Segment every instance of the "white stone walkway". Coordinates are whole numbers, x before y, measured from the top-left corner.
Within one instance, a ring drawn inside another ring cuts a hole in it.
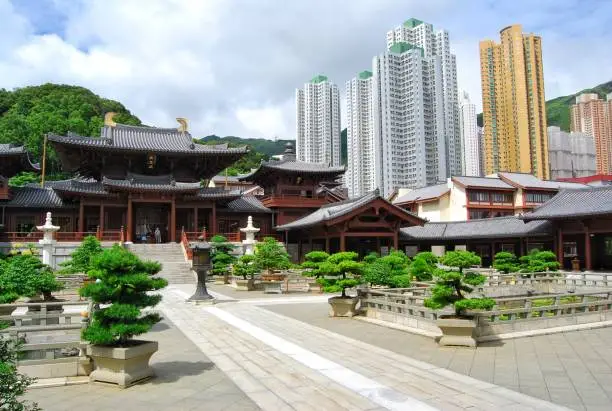
[[[564,408],[496,385],[481,381],[407,357],[259,308],[258,304],[272,304],[270,300],[257,300],[219,303],[213,306],[196,306],[185,302],[191,291],[181,286],[172,286],[164,291],[164,300],[159,308],[220,369],[263,410],[457,410],[560,410]],[[305,297],[300,300],[304,302],[321,297]],[[276,303],[286,303],[288,299],[278,299]],[[294,304],[300,302],[290,298]]]

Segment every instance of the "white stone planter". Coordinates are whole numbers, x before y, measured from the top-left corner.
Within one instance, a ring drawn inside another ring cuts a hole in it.
[[[149,361],[151,357],[158,349],[158,343],[155,341],[141,341],[133,340],[131,346],[127,347],[117,347],[97,345],[89,345],[87,349],[87,354],[91,357],[94,362],[94,370],[90,375],[90,381],[96,381],[116,384],[122,388],[128,387],[139,381],[154,375],[153,369],[149,365]]]
[[[236,286],[236,290],[239,291],[250,291],[254,290],[254,281],[253,279],[249,279],[245,280],[246,279],[240,279],[236,278],[235,280]]]
[[[359,300],[359,297],[341,297],[332,297],[327,300],[330,305],[329,316],[332,317],[352,317],[357,315],[356,306]]]
[[[453,346],[476,347],[477,343],[474,337],[474,331],[476,327],[476,324],[474,320],[469,318],[455,318],[441,317],[436,321],[436,325],[439,327],[443,334],[438,343],[441,346]]]
[[[264,293],[269,294],[282,294],[282,286],[283,282],[281,281],[262,281],[261,284],[263,285],[263,289]]]

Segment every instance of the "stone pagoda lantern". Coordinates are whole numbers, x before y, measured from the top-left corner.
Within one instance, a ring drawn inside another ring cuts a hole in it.
[[[207,242],[201,240],[190,245],[192,252],[192,258],[193,269],[197,275],[197,283],[195,293],[186,301],[198,304],[206,303],[210,304],[215,302],[214,297],[209,294],[207,290],[206,283],[208,271],[212,268],[211,258],[210,254],[211,250],[211,245]]]
[[[37,226],[37,230],[42,231],[43,233],[43,239],[39,240],[42,250],[42,262],[50,267],[55,268],[54,259],[54,248],[56,241],[54,238],[54,233],[59,231],[60,227],[52,225],[52,216],[51,212],[47,212],[46,217],[45,224],[41,226]]]
[[[244,255],[254,255],[254,247],[256,243],[255,234],[259,232],[261,228],[254,228],[253,223],[252,216],[248,216],[247,225],[245,228],[240,228],[240,231],[246,233],[246,239],[242,241],[244,249]]]

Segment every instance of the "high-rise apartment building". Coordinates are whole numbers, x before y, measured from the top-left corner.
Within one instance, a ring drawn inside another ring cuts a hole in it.
[[[340,99],[338,87],[323,75],[317,75],[310,82],[305,84],[303,89],[296,89],[296,114],[297,130],[296,143],[298,161],[323,163],[339,167],[341,160],[341,151],[340,135],[341,131],[340,108]]]
[[[430,59],[438,56],[441,67],[441,75],[442,98],[435,108],[443,113],[442,133],[445,137],[445,177],[461,174],[463,167],[462,142],[460,134],[456,58],[450,49],[449,34],[446,30],[440,30],[434,31],[433,25],[414,18],[412,18],[387,33],[387,48],[398,42],[406,43],[421,47],[424,59]]]
[[[394,42],[386,52],[373,58],[373,114],[374,136],[374,167],[376,185],[386,197],[397,188],[416,188],[434,184],[445,180],[447,173],[444,106],[442,57],[438,55],[426,55],[424,48],[405,42]]]
[[[597,174],[608,174],[612,173],[612,93],[608,95],[606,100],[600,99],[598,95],[593,93],[584,93],[576,97],[576,104],[571,106],[571,131],[585,133],[593,136],[596,156],[596,164]]]
[[[547,130],[541,43],[541,37],[531,34],[523,34],[521,25],[511,25],[500,31],[501,43],[485,40],[480,42],[481,80],[482,84],[483,118],[485,130],[485,175],[501,171],[531,173],[540,178],[549,179]]]
[[[477,128],[479,147],[479,156],[480,172],[480,176],[484,176],[485,168],[485,156],[484,127],[482,127],[478,126]]]
[[[461,95],[459,103],[460,111],[460,127],[463,151],[463,167],[462,174],[468,176],[481,176],[480,159],[480,145],[477,122],[476,107],[471,101],[468,93],[464,91]]]
[[[584,177],[596,174],[596,158],[594,140],[592,136],[585,133],[577,132],[568,133],[555,126],[548,126],[549,152],[551,179]]]
[[[358,197],[376,188],[375,171],[374,132],[372,110],[373,73],[369,71],[363,71],[346,83],[347,125],[347,135],[348,167],[345,177],[345,184],[348,189],[348,194],[350,198]]]

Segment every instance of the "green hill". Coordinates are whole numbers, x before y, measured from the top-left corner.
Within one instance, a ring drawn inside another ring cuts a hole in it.
[[[557,98],[546,101],[547,122],[548,126],[557,126],[566,131],[570,131],[570,106],[575,103],[575,98],[582,93],[597,93],[601,98],[605,98],[607,94],[612,92],[612,81],[610,81],[591,88],[580,91],[571,95],[557,97]],[[483,124],[482,113],[477,115],[478,125],[482,127]]]
[[[53,133],[64,135],[69,132],[87,136],[95,136],[99,135],[105,113],[111,111],[118,113],[114,120],[124,124],[140,125],[141,121],[130,113],[121,103],[100,97],[86,88],[68,85],[44,84],[44,85],[19,88],[11,91],[0,88],[0,143],[11,143],[24,144],[36,160],[40,158],[45,133]],[[50,149],[48,159],[49,173],[59,172],[59,164],[54,152]]]

